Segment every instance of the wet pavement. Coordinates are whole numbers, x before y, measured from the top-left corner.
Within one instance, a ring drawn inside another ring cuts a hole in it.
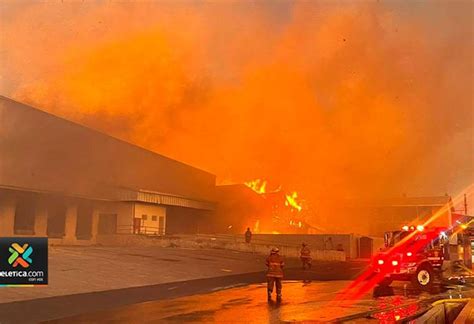
[[[308,272],[295,267],[299,260],[287,260],[290,268],[286,269],[282,303],[278,303],[274,300],[268,304],[266,297],[265,273],[261,271],[242,273],[234,272],[261,267],[260,260],[251,259],[259,256],[233,254],[217,255],[221,252],[206,251],[206,258],[214,258],[211,269],[230,269],[234,274],[189,280],[175,281],[142,286],[32,299],[0,304],[0,324],[49,322],[54,323],[92,323],[113,322],[140,323],[144,322],[175,323],[247,323],[326,322],[343,318],[347,320],[364,322],[388,319],[388,322],[414,314],[436,299],[465,297],[465,293],[471,289],[467,286],[453,283],[440,285],[429,293],[414,291],[409,283],[395,282],[390,289],[359,289],[356,298],[347,293],[347,287],[354,283],[359,282],[359,286],[366,286],[367,281],[352,280],[364,272],[366,262],[353,261],[349,262],[320,262]],[[208,261],[199,260],[203,265],[187,268],[187,277],[192,276],[204,269]],[[179,270],[184,271],[181,267],[165,268],[171,271],[166,276],[181,277]],[[151,252],[158,266],[165,255],[163,251]],[[122,272],[123,287],[128,284],[126,277],[130,273]],[[96,276],[90,280],[99,281],[101,276]],[[37,295],[41,295],[41,288],[37,288]],[[85,284],[87,273],[83,275]],[[239,264],[247,261],[248,265]],[[161,276],[150,278],[156,280]],[[190,251],[191,256],[196,252]]]
[[[156,302],[161,300],[201,294],[202,295],[234,287],[240,287],[260,283],[266,279],[264,271],[254,272],[191,280],[177,281],[153,285],[84,293],[26,300],[0,304],[0,324],[17,323],[32,323],[68,317],[76,315],[110,310],[133,304],[138,305],[145,302]],[[290,280],[311,280],[315,281],[342,280],[349,280],[356,277],[365,267],[365,262],[318,262],[318,266],[310,271],[303,271],[299,268],[287,268],[284,275]],[[200,269],[189,267],[189,271],[197,271]],[[290,266],[296,260],[287,260]],[[30,312],[24,312],[26,308]]]
[[[23,288],[11,287],[1,287],[0,292],[0,304],[18,301],[32,300],[43,298],[127,288],[148,286],[172,282],[216,277],[234,274],[254,272],[263,270],[265,256],[243,252],[213,249],[188,249],[153,247],[112,247],[50,246],[49,251],[49,285],[45,287]]]
[[[460,296],[467,288],[453,287],[447,290],[443,289],[429,293],[414,291],[405,283],[396,283],[394,287],[385,292],[384,296],[373,296],[373,290],[356,300],[343,301],[336,302],[338,295],[351,281],[315,281],[311,282],[295,281],[284,281],[283,300],[279,303],[274,299],[268,303],[266,299],[266,285],[262,283],[227,289],[210,293],[165,300],[149,302],[126,306],[107,311],[56,320],[49,323],[75,323],[79,322],[96,323],[105,321],[135,323],[201,323],[205,322],[220,323],[269,323],[302,322],[308,321],[315,322],[327,322],[357,314],[364,313],[360,318],[360,322],[366,322],[390,319],[399,319],[414,314],[422,309],[424,300],[431,303],[433,299],[446,297],[446,293],[452,293],[456,298],[458,289]],[[376,314],[373,312],[396,307],[398,310]]]
[[[299,321],[311,319],[324,321],[330,319],[341,310],[328,308],[328,303],[335,297],[336,293],[342,289],[349,283],[348,281],[318,282],[284,281],[283,299],[281,303],[266,301],[266,284],[255,284],[244,287],[233,288],[202,295],[197,295],[173,299],[127,306],[119,309],[55,321],[55,323],[115,321],[122,322],[158,322],[162,323],[201,322],[227,323],[231,322],[260,323],[276,323],[282,321]],[[349,307],[347,313],[370,310],[373,301],[370,296]]]

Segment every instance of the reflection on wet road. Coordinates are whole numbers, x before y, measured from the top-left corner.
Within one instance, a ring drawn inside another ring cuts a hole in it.
[[[302,282],[298,281],[285,281],[283,291],[283,299],[281,303],[266,301],[266,284],[258,284],[228,289],[206,294],[159,301],[149,302],[122,307],[114,310],[64,319],[58,322],[84,321],[91,322],[113,321],[124,322],[158,322],[162,323],[201,322],[227,323],[232,322],[259,323],[274,323],[311,320],[325,322],[348,315],[375,310],[392,305],[402,305],[425,298],[433,298],[430,294],[411,294],[406,285],[395,286],[395,296],[373,297],[371,292],[359,300],[344,304],[337,304],[331,303],[342,289],[348,285],[349,281]]]

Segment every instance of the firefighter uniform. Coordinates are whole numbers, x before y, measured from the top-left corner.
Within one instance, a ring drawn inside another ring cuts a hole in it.
[[[302,263],[303,270],[307,269],[306,268],[306,265],[310,270],[311,266],[311,252],[308,246],[304,243],[303,242],[302,247],[300,253],[300,259]]]
[[[245,241],[246,243],[250,243],[251,241],[252,234],[250,230],[250,228],[247,228],[246,232],[245,233]]]
[[[282,257],[277,253],[279,252],[278,248],[273,248],[270,255],[266,258],[266,266],[268,267],[267,276],[267,285],[268,299],[270,299],[273,291],[273,287],[276,286],[277,300],[281,300],[282,283],[284,262]]]

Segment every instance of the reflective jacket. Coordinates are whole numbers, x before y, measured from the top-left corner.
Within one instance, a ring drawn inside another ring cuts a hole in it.
[[[284,263],[283,259],[280,255],[276,254],[271,254],[267,257],[266,262],[266,264],[268,268],[267,275],[267,277],[270,277],[283,278],[283,271]]]
[[[302,247],[302,248],[300,252],[300,258],[310,258],[311,253],[310,249],[306,246]]]

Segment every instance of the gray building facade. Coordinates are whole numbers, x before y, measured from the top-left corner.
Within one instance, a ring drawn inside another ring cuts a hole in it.
[[[0,236],[28,235],[47,236],[68,243],[76,243],[80,241],[94,241],[97,235],[121,233],[159,235],[167,233],[191,233],[197,231],[201,221],[205,221],[215,206],[215,176],[206,172],[96,131],[7,98],[0,96]]]

